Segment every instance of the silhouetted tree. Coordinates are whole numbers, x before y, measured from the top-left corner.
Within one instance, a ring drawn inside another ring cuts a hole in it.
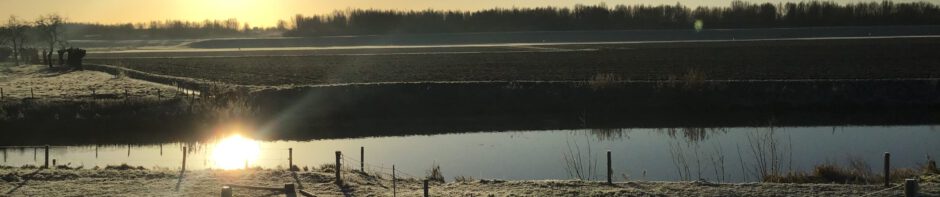
[[[6,28],[8,32],[9,41],[12,43],[13,59],[14,59],[15,65],[20,65],[20,57],[22,53],[23,47],[28,40],[27,31],[29,27],[27,24],[25,24],[15,16],[10,16]]]
[[[49,14],[51,15],[41,16],[36,22],[36,27],[38,30],[40,35],[39,37],[48,44],[48,50],[44,50],[43,58],[47,64],[50,68],[53,66],[52,56],[56,49],[56,45],[60,45],[60,48],[64,48],[62,46],[65,41],[63,37],[63,33],[62,26],[66,21],[60,16],[56,14]]]

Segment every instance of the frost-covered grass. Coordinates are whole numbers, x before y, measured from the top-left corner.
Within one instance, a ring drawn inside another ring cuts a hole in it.
[[[299,188],[321,196],[341,196],[345,193],[357,196],[392,196],[392,179],[386,175],[366,174],[355,171],[343,171],[344,183],[341,187],[333,183],[333,174],[323,169],[315,169],[311,171],[290,172],[285,170],[259,169],[226,171],[218,170],[207,170],[189,171],[179,180],[179,170],[165,169],[128,169],[120,170],[100,168],[66,169],[46,169],[11,167],[0,167],[0,195],[23,196],[109,196],[113,195],[140,196],[218,196],[222,185],[233,184],[273,187],[281,187],[288,183],[294,183]],[[753,183],[721,184],[697,181],[693,182],[620,182],[610,185],[600,182],[561,180],[506,181],[483,179],[442,183],[432,182],[430,191],[433,196],[637,196],[819,196],[860,196],[885,189],[878,185],[808,184]],[[397,181],[398,196],[419,196],[422,191],[422,180],[403,177]],[[923,195],[940,195],[940,178],[936,175],[922,177],[921,190]],[[270,194],[269,192],[234,189],[235,194],[253,196]],[[878,193],[878,196],[895,196],[904,194],[899,188]],[[179,190],[175,188],[181,179]]]

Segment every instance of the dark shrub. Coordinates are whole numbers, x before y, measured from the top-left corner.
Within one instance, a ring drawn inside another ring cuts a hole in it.
[[[10,48],[6,47],[0,47],[0,62],[4,61],[8,61],[13,52],[14,51]]]

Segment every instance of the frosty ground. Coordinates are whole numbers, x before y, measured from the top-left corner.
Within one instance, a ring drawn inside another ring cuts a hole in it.
[[[0,170],[0,195],[13,196],[218,196],[223,185],[232,184],[272,187],[280,187],[291,182],[301,189],[319,196],[393,196],[393,186],[391,177],[374,173],[361,173],[357,171],[343,171],[345,183],[341,185],[335,184],[332,169],[315,169],[297,172],[269,169],[239,170],[207,170],[187,171],[181,180],[179,170],[161,169],[45,169],[9,167]],[[704,181],[680,182],[659,182],[639,181],[617,182],[612,185],[594,181],[562,180],[536,180],[514,181],[472,179],[456,182],[439,183],[430,182],[430,196],[865,196],[903,196],[901,186],[887,189],[880,185],[805,184],[755,183],[712,183]],[[397,180],[397,196],[419,196],[423,193],[421,180],[410,178]],[[925,196],[940,196],[940,176],[922,177],[921,194]],[[234,189],[235,196],[264,196],[277,194],[267,191]]]

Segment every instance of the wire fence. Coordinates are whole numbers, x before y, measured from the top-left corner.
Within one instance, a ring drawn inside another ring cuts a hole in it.
[[[354,166],[349,165],[362,164],[372,169],[372,174],[390,177],[412,179],[420,179],[425,177],[417,176],[399,169],[398,168],[388,167],[381,165],[372,164],[367,162],[363,162],[359,160],[354,158],[350,158],[343,156],[341,158],[343,164],[349,164],[347,165],[342,165],[348,170],[355,170]],[[364,170],[371,170],[369,169],[359,169],[365,173],[370,173]],[[380,170],[374,170],[378,168]]]
[[[93,88],[71,89],[64,89],[59,88],[53,89],[47,89],[31,87],[25,88],[20,88],[0,87],[0,101],[23,99],[26,100],[49,99],[76,98],[87,98],[99,100],[125,100],[130,99],[153,98],[160,99],[176,97],[194,97],[199,95],[199,91],[178,88],[174,89],[170,88],[146,87],[147,88],[127,86],[122,88],[104,89]]]

